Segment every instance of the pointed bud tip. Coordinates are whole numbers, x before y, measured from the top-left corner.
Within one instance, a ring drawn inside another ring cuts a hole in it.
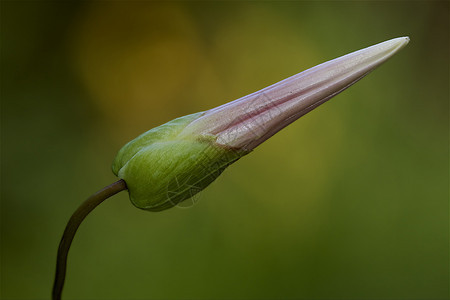
[[[384,43],[391,48],[392,48],[396,51],[395,52],[400,50],[406,46],[409,42],[410,40],[409,36],[403,36],[405,37],[400,37],[389,40],[380,44],[384,44]]]
[[[410,40],[409,36],[405,36],[403,37],[395,38],[390,41],[394,41],[399,44],[400,47],[402,48],[408,44]]]

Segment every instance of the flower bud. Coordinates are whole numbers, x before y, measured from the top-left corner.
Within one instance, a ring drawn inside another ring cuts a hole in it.
[[[120,150],[113,163],[113,173],[126,181],[132,203],[139,208],[152,211],[160,211],[174,206],[201,191],[217,178],[229,165],[248,153],[277,132],[303,115],[317,107],[356,82],[389,58],[408,43],[409,37],[403,37],[390,40],[346,55],[314,67],[254,93],[208,111],[184,116],[152,129],[128,143]]]

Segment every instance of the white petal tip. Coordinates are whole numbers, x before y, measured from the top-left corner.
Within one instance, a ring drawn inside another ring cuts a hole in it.
[[[387,42],[390,42],[398,47],[397,50],[399,50],[401,49],[409,43],[410,39],[408,36],[404,36],[404,37],[395,38]]]
[[[404,45],[408,44],[410,40],[409,36],[403,36],[405,37],[401,37],[397,38],[402,45]]]

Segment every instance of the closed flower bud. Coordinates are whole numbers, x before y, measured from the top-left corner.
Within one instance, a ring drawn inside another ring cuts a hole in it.
[[[280,130],[356,82],[389,58],[408,43],[409,37],[400,37],[372,46],[335,59],[314,67],[254,93],[208,111],[182,117],[150,130],[128,143],[120,150],[113,163],[112,169],[115,174],[126,182],[132,203],[139,208],[152,211],[160,211],[171,207],[182,201],[190,198],[210,184],[231,164],[250,152],[256,147]]]

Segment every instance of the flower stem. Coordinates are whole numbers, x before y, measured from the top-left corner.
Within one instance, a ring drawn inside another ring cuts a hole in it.
[[[78,228],[81,223],[90,212],[105,200],[123,190],[127,189],[126,182],[122,179],[102,189],[88,198],[74,213],[71,217],[66,227],[59,245],[57,259],[55,278],[52,294],[52,300],[60,300],[65,279],[68,253],[73,239]]]

